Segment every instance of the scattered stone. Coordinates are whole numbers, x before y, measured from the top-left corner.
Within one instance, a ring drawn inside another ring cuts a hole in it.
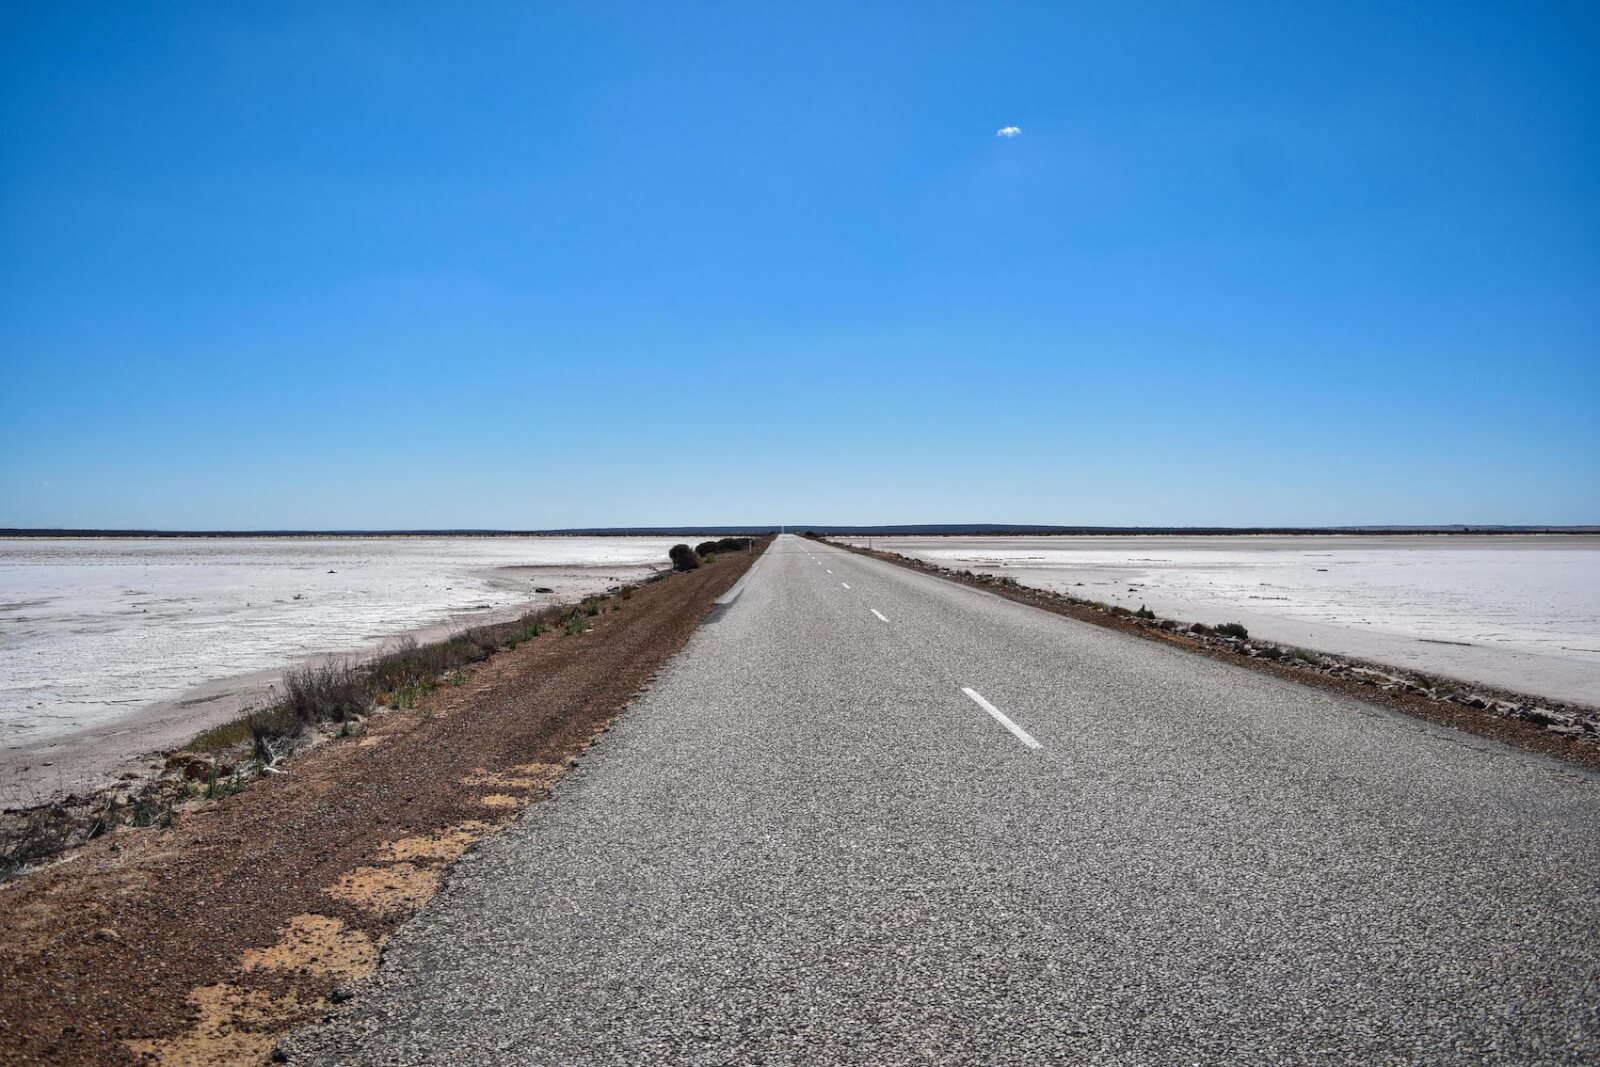
[[[216,771],[216,765],[212,760],[202,757],[196,757],[183,767],[184,777],[192,781],[206,780]]]

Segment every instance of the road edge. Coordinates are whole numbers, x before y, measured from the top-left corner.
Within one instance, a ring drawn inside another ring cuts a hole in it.
[[[1019,583],[1013,578],[951,569],[901,554],[818,537],[819,543],[991,594],[1033,608],[1271,676],[1287,682],[1343,696],[1412,719],[1464,733],[1594,773],[1600,773],[1600,709],[1552,701],[1472,683],[1426,676],[1438,685],[1429,687],[1417,672],[1335,654],[1295,649],[1277,643],[1192,631],[1186,625],[1157,617],[1141,618],[1127,610]]]

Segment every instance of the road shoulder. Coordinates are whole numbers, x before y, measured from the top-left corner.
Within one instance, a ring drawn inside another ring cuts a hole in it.
[[[1272,676],[1288,682],[1344,696],[1394,713],[1496,742],[1592,772],[1600,772],[1600,709],[1564,704],[1476,685],[1417,675],[1387,666],[1324,653],[1308,653],[1276,644],[1198,632],[1156,617],[1141,618],[1130,612],[1063,594],[1023,585],[1013,579],[954,570],[898,554],[825,539],[832,547],[988,593],[1020,604]]]
[[[8,1054],[20,1062],[125,1063],[140,1056],[174,1062],[262,1062],[285,1032],[324,1015],[351,982],[373,973],[386,938],[438,890],[453,863],[474,843],[514,822],[525,806],[540,799],[681,648],[716,604],[760,557],[758,552],[725,554],[712,565],[650,583],[605,601],[586,634],[551,632],[489,659],[410,709],[378,715],[360,733],[321,745],[240,794],[198,804],[166,829],[126,829],[98,838],[60,862],[0,888],[0,1016]]]

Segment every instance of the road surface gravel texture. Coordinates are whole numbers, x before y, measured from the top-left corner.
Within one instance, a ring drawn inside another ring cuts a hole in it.
[[[379,974],[328,1023],[286,1044],[292,1064],[1197,1064],[1563,1064],[1600,1062],[1600,778],[1584,771],[811,542],[784,537],[555,795],[467,858],[434,904],[392,940]],[[963,690],[970,689],[1018,727],[1015,734]]]

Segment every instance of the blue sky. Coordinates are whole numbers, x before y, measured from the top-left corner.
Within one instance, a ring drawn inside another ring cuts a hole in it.
[[[1590,4],[676,5],[7,4],[0,13],[0,524],[209,528],[969,521],[1153,524],[1600,523],[1600,10]]]

